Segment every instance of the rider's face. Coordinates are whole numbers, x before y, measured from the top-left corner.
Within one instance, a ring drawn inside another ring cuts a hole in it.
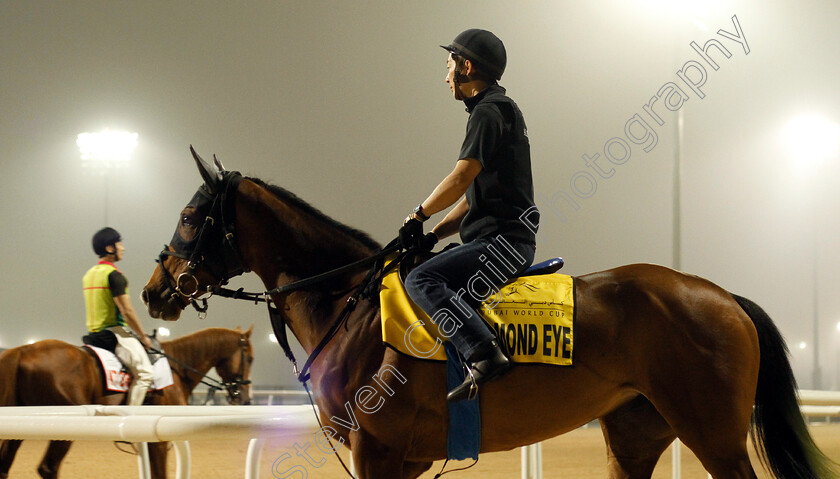
[[[454,77],[457,66],[457,64],[450,53],[447,62],[447,72],[445,77],[445,81],[449,86],[451,92],[456,100],[463,100],[463,94],[460,90],[459,85],[454,81]]]
[[[115,260],[120,261],[123,257],[125,249],[121,241],[114,244],[115,250]]]

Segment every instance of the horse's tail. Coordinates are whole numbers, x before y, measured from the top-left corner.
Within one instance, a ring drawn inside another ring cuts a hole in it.
[[[20,348],[13,348],[0,353],[0,406],[13,406],[17,405],[16,396],[16,391],[17,375],[19,367],[20,357]]]
[[[822,453],[813,441],[799,407],[796,381],[788,357],[788,348],[780,332],[766,312],[751,300],[733,294],[735,300],[754,322],[758,335],[760,350],[760,363],[754,410],[751,423],[751,436],[763,464],[770,469],[778,479],[825,479],[839,477],[835,464]]]

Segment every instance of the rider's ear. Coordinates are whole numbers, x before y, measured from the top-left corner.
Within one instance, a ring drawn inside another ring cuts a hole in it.
[[[200,173],[207,187],[211,194],[215,194],[217,192],[217,188],[222,179],[222,171],[217,165],[222,164],[216,160],[216,164],[212,165],[208,163],[199,156],[191,145],[190,149]]]
[[[467,59],[464,61],[464,65],[462,71],[461,70],[462,75],[464,75],[468,76],[473,75],[476,71],[475,67],[471,60]]]

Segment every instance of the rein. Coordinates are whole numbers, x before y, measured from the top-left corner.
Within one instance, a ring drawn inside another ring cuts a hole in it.
[[[256,303],[263,302],[267,304],[271,325],[278,342],[287,357],[293,365],[293,370],[299,382],[305,384],[310,378],[309,369],[314,361],[346,321],[357,305],[360,299],[371,294],[367,288],[399,262],[397,261],[390,263],[387,269],[381,265],[382,259],[400,250],[399,242],[394,240],[376,254],[330,271],[284,285],[262,293],[245,292],[243,289],[233,290],[221,287],[212,287],[207,289],[210,294],[235,299],[247,300]],[[305,288],[370,264],[374,264],[367,275],[348,298],[343,309],[336,318],[330,328],[309,356],[304,364],[303,368],[299,370],[295,356],[289,344],[286,332],[286,323],[279,309],[272,305],[271,294],[285,294]]]

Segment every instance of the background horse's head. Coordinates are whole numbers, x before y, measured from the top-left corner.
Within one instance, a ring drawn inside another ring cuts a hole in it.
[[[159,266],[143,289],[141,296],[152,317],[167,320],[177,320],[182,310],[191,303],[197,306],[197,302],[213,286],[221,286],[229,279],[248,270],[240,260],[233,234],[235,217],[233,195],[242,177],[236,172],[227,172],[215,157],[212,165],[204,161],[191,147],[191,151],[204,181],[186,207],[181,211],[176,229],[170,244],[164,246],[158,259]]]
[[[253,324],[248,330],[243,332],[237,327],[236,331],[240,333],[237,347],[230,354],[221,356],[213,366],[225,386],[229,403],[233,405],[251,404],[250,389],[250,370],[254,358],[250,338],[253,328]]]

